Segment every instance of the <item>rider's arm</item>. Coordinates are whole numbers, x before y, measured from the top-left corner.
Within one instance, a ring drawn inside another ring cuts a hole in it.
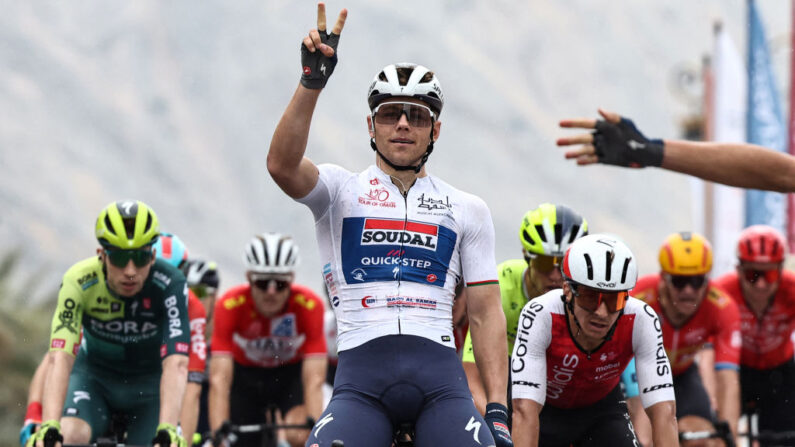
[[[643,407],[640,397],[637,395],[626,399],[629,415],[638,440],[641,446],[647,447],[652,445],[652,429],[647,415],[643,408]]]
[[[751,144],[732,143],[696,142],[678,140],[665,140],[662,167],[674,171],[699,177],[706,180],[738,187],[789,192],[795,192],[795,157]]]
[[[233,358],[231,354],[214,353],[210,358],[210,368],[209,379],[210,385],[208,399],[208,405],[210,429],[214,431],[220,428],[223,423],[229,419],[229,401],[234,369],[234,365]]]
[[[302,379],[304,391],[304,401],[308,415],[316,421],[319,419],[323,409],[323,393],[322,388],[325,381],[328,359],[326,355],[318,355],[305,358],[302,365]]]
[[[465,361],[462,364],[473,399],[475,406],[481,415],[485,414],[485,408],[487,403],[485,390],[480,375],[477,364],[475,362]]]
[[[318,174],[317,168],[312,161],[304,156],[312,117],[321,89],[308,89],[303,86],[299,85],[285,111],[274,132],[267,158],[268,171],[274,180],[285,193],[294,198],[300,198],[306,196],[313,188],[317,182]]]
[[[182,406],[180,417],[180,424],[183,434],[183,438],[187,441],[188,445],[192,445],[194,433],[198,424],[199,410],[200,408],[201,384],[193,382],[188,382],[186,386]]]
[[[539,416],[543,406],[539,403],[530,399],[513,399],[512,439],[515,447],[534,447],[538,446],[539,438]]]
[[[159,424],[167,423],[176,426],[179,420],[180,412],[187,381],[188,369],[188,356],[183,354],[172,354],[164,358],[162,362],[162,369],[160,385],[160,409]]]
[[[707,343],[700,349],[696,355],[696,360],[700,376],[705,390],[710,400],[710,404],[712,408],[717,408],[716,387],[715,354],[714,347],[711,343]]]
[[[739,373],[733,369],[721,369],[716,372],[717,380],[717,388],[718,414],[719,418],[728,422],[732,432],[735,437],[737,436],[737,426],[740,415],[740,396]]]
[[[62,351],[51,351],[47,357],[49,363],[48,370],[45,381],[45,392],[42,398],[42,421],[55,420],[60,420],[68,386],[70,374],[75,361],[75,356],[69,353]]]
[[[482,377],[488,402],[495,402],[507,406],[507,399],[506,395],[508,363],[507,342],[505,337],[506,329],[505,317],[502,309],[499,288],[498,284],[486,284],[468,288],[468,309],[475,359]]]
[[[656,447],[672,447],[679,446],[678,431],[677,426],[675,405],[674,401],[661,401],[645,409],[651,423],[653,435],[653,445]]]

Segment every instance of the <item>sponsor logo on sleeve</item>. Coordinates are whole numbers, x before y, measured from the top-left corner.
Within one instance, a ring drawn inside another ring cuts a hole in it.
[[[53,339],[51,342],[51,348],[56,349],[62,349],[64,348],[66,343],[65,339]]]
[[[541,384],[528,381],[520,380],[516,380],[512,381],[513,386],[514,385],[531,387],[533,388],[540,389],[540,385]]]
[[[77,327],[78,323],[76,317],[76,313],[79,312],[80,306],[71,298],[67,298],[64,302],[64,308],[58,316],[60,323],[60,325],[55,328],[54,332],[59,332],[62,328],[74,334],[78,333]]]
[[[175,344],[175,345],[176,352],[183,353],[188,353],[189,351],[189,343],[179,342]]]
[[[176,296],[172,295],[165,299],[166,310],[169,323],[169,338],[173,338],[181,336],[183,332],[181,325],[179,309],[177,307],[177,300]]]
[[[160,355],[161,357],[165,357],[167,353],[167,346],[164,344],[162,344],[160,350]]]
[[[527,354],[528,346],[527,347],[529,333],[539,312],[543,310],[543,305],[536,301],[530,301],[526,307],[522,310],[517,328],[518,330],[516,338],[516,355],[512,357],[511,368],[514,373],[523,371],[525,364],[524,358]]]
[[[643,307],[644,312],[653,319],[653,324],[657,335],[656,336],[657,341],[655,354],[656,372],[658,376],[663,376],[670,373],[670,367],[663,340],[663,335],[660,320],[655,311],[646,303]]]

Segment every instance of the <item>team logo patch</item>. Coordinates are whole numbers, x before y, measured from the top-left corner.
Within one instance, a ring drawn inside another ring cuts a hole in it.
[[[57,349],[61,349],[65,347],[65,339],[53,339],[51,343],[51,348]]]
[[[295,316],[292,314],[288,314],[278,318],[272,319],[272,327],[271,334],[275,336],[290,337],[295,335],[297,331],[296,326]]]
[[[180,353],[188,353],[189,351],[189,346],[187,343],[179,342],[175,344],[176,351]]]
[[[430,250],[435,250],[437,246],[438,226],[436,225],[414,222],[405,222],[401,220],[371,219],[365,219],[364,228],[362,234],[361,243],[366,246],[379,245],[391,245],[400,244],[424,248]]]

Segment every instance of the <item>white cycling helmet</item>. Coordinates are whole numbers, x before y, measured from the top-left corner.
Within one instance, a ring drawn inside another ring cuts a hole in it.
[[[398,63],[386,66],[375,76],[368,90],[368,103],[371,110],[384,100],[393,96],[413,97],[425,102],[438,115],[442,112],[444,98],[438,78],[427,67],[411,63]],[[399,77],[398,70],[406,74]]]
[[[262,233],[252,238],[246,246],[243,259],[248,271],[256,273],[275,274],[293,274],[299,262],[298,249],[290,236],[277,233]]]
[[[608,292],[626,291],[631,289],[635,286],[637,279],[637,264],[631,251],[624,242],[615,236],[606,234],[591,234],[576,240],[566,251],[561,268],[564,278],[569,281],[595,289]]]

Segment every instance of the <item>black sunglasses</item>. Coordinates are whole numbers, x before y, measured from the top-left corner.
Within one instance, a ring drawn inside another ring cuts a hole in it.
[[[273,282],[275,287],[276,291],[281,291],[290,286],[290,282],[286,280],[274,279],[255,279],[250,283],[259,289],[265,291],[269,289],[271,282]]]
[[[694,289],[699,289],[705,284],[706,280],[706,276],[702,275],[670,275],[670,282],[675,288],[680,290],[685,288],[688,284]]]
[[[151,261],[154,255],[151,249],[145,250],[137,249],[133,250],[117,249],[106,249],[105,252],[111,264],[117,267],[122,268],[126,267],[131,259],[136,267],[143,267]]]

